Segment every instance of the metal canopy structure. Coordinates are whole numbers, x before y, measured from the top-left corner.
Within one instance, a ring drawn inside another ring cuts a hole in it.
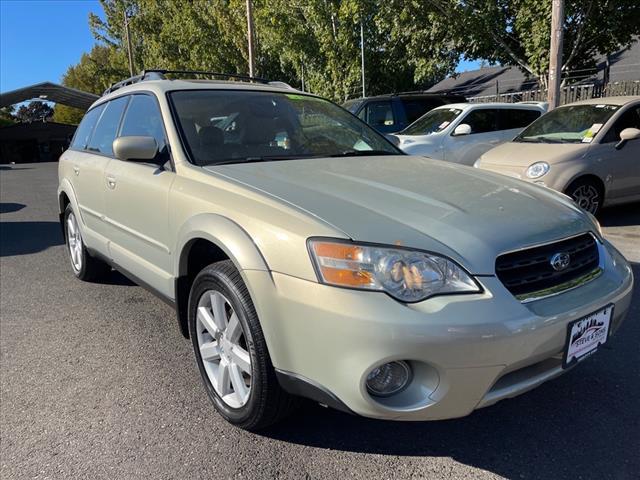
[[[0,107],[10,106],[24,101],[33,100],[47,101],[78,108],[86,111],[94,101],[98,100],[99,96],[91,93],[60,85],[49,82],[43,82],[0,94]]]

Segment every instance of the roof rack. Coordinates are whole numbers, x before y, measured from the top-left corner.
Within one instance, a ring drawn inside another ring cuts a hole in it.
[[[103,96],[125,86],[149,80],[163,80],[167,79],[166,74],[206,75],[210,77],[221,77],[229,79],[266,84],[270,84],[269,80],[259,77],[255,77],[238,74],[234,74],[208,71],[187,70],[148,69],[150,70],[144,70],[139,74],[115,83],[105,90]]]

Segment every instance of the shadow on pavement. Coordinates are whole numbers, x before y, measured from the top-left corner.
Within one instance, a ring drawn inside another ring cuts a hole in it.
[[[64,244],[60,225],[58,222],[36,221],[25,221],[23,222],[0,222],[0,256],[10,256],[30,254],[42,251],[50,247]]]
[[[18,167],[14,166],[0,165],[0,171],[7,170],[28,170],[33,169],[30,167]]]
[[[1,203],[0,204],[0,214],[13,212],[18,211],[26,207],[26,205],[18,203],[8,202],[3,202]]]
[[[620,330],[599,353],[565,375],[518,397],[475,412],[466,418],[432,422],[394,422],[365,419],[306,403],[291,418],[261,434],[267,437],[312,447],[396,456],[433,456],[450,457],[461,463],[486,470],[510,478],[535,478],[548,479],[571,478],[636,478],[640,468],[640,352],[638,345],[640,337],[640,283],[635,284],[632,308]],[[640,263],[632,265],[636,279],[640,277]]]
[[[601,225],[606,227],[623,226],[640,225],[640,202],[632,203],[603,209],[601,213],[598,215]]]

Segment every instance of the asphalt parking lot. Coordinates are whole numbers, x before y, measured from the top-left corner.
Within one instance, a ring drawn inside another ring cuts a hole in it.
[[[562,377],[518,398],[507,400],[462,419],[427,423],[394,423],[359,418],[308,404],[284,423],[258,435],[231,428],[215,413],[202,387],[189,342],[179,334],[174,313],[152,295],[114,272],[105,284],[82,283],[73,277],[65,252],[56,211],[57,164],[0,166],[0,478],[5,479],[40,478],[280,478],[303,479],[367,478],[443,478],[638,479],[640,469],[640,282],[636,282],[631,313],[618,335],[595,356]],[[640,204],[603,211],[602,222],[607,237],[632,261],[636,278],[640,278]]]

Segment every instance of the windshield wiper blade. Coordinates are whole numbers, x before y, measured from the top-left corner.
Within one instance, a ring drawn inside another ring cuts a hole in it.
[[[234,159],[230,159],[218,161],[214,161],[208,164],[212,166],[232,164],[254,163],[271,161],[292,160],[309,158],[313,158],[314,155],[275,155],[271,156],[257,156],[243,157]]]
[[[363,156],[372,156],[393,155],[401,155],[401,153],[397,153],[391,152],[384,150],[348,150],[338,154],[327,155],[327,157],[340,157]]]

